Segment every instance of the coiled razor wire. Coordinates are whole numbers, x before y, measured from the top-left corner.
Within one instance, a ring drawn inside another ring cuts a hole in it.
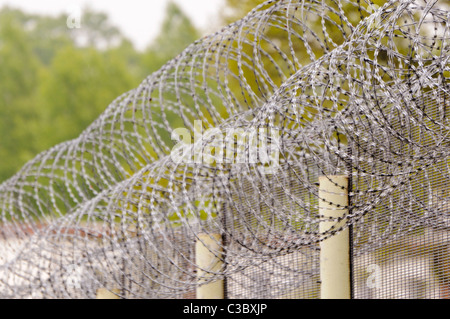
[[[245,272],[248,267],[293,252],[303,253],[305,264],[319,242],[352,225],[359,254],[404,231],[431,223],[436,227],[447,228],[448,224],[431,203],[439,186],[429,176],[439,174],[441,183],[448,183],[449,123],[450,12],[438,1],[389,0],[380,7],[369,1],[326,1],[280,0],[266,2],[252,10],[245,18],[195,42],[159,70],[144,80],[139,87],[118,97],[78,138],[58,145],[40,154],[0,186],[1,225],[0,230],[0,296],[4,298],[92,298],[99,287],[105,287],[125,298],[182,298],[190,295],[200,279],[193,249],[201,234],[220,234],[219,250],[211,251],[225,262],[219,270],[204,272],[204,281],[211,281]],[[319,214],[318,177],[344,175],[352,180],[346,216],[332,220],[336,225],[325,232],[319,230],[319,223],[331,219]],[[360,222],[383,203],[389,203],[381,220],[371,223],[371,241],[359,239]]]

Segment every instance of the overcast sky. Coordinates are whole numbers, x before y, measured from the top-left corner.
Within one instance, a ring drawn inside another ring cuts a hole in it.
[[[22,9],[27,12],[53,14],[63,13],[68,14],[88,5],[92,8],[107,13],[113,24],[118,26],[122,30],[125,35],[133,41],[138,49],[143,49],[158,33],[158,29],[164,16],[165,7],[169,0],[97,0],[93,1],[83,0],[0,0],[0,6],[8,5]],[[217,15],[222,8],[223,0],[174,0],[192,20],[196,26],[203,31],[208,30],[207,33],[212,32],[220,27],[217,23]]]

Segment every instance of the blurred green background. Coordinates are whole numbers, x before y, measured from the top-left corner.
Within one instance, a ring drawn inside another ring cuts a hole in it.
[[[93,121],[97,118],[116,97],[129,90],[134,88],[147,76],[158,69],[167,61],[178,54],[188,45],[198,39],[201,35],[187,15],[174,2],[170,2],[167,6],[159,34],[144,50],[137,50],[130,39],[126,38],[121,30],[112,24],[107,14],[87,8],[82,12],[82,28],[67,28],[67,15],[50,15],[32,14],[7,6],[0,8],[0,183],[10,177],[28,161],[41,152],[63,141],[75,138]]]

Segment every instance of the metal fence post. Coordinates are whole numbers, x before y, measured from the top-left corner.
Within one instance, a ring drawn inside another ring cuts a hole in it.
[[[224,280],[220,280],[208,282],[213,275],[212,273],[220,271],[223,266],[222,255],[223,251],[222,244],[222,234],[199,234],[195,247],[196,261],[198,269],[197,271],[198,283],[196,294],[196,299],[224,299]]]
[[[111,291],[105,288],[101,288],[97,289],[96,299],[120,299],[119,295],[120,291],[119,289],[112,289]]]
[[[345,229],[321,242],[320,247],[321,251],[320,256],[321,299],[351,299],[351,275],[350,252],[350,236],[349,227]],[[325,217],[339,218],[345,216],[348,212],[348,176],[321,176],[319,179],[319,214]],[[320,233],[328,231],[335,224],[337,229],[346,222],[344,220],[336,224],[336,221],[325,221],[320,223]]]

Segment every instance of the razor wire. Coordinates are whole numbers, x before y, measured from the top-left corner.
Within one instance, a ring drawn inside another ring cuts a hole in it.
[[[437,209],[433,201],[439,188],[429,175],[438,174],[440,181],[448,182],[450,36],[449,11],[438,1],[387,1],[380,7],[369,1],[328,1],[281,0],[264,2],[244,18],[195,42],[134,89],[120,96],[76,139],[62,143],[38,155],[11,178],[0,185],[0,296],[4,298],[92,298],[102,286],[125,298],[182,298],[190,295],[200,280],[208,282],[244,273],[249,268],[294,252],[303,255],[305,265],[317,249],[319,242],[351,226],[360,254],[407,230],[430,224],[437,228],[448,229],[447,216]],[[352,179],[346,216],[334,219],[319,214],[319,176],[345,175]],[[194,251],[195,243],[203,238],[200,234],[210,236],[221,247],[211,251],[223,261],[223,266],[213,271],[205,268],[201,279]],[[380,220],[370,223],[372,235],[369,241],[358,238],[358,232],[368,225],[358,224],[386,201],[387,211]],[[325,221],[335,223],[328,231],[320,231],[319,224]]]

